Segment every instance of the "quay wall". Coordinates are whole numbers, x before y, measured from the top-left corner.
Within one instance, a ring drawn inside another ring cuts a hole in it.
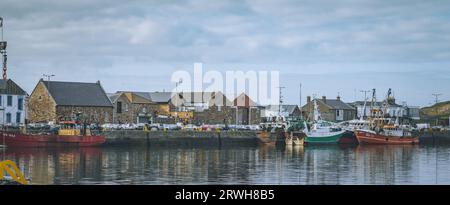
[[[131,130],[114,130],[112,131],[104,131],[103,133],[106,137],[106,141],[105,145],[150,145],[161,146],[190,145],[208,145],[212,146],[233,145],[244,145],[253,146],[258,143],[257,136],[255,131],[223,131],[219,132],[213,131],[186,131],[182,130],[170,131],[153,131]]]
[[[426,130],[428,131],[423,131],[414,133],[412,134],[416,134],[419,136],[419,140],[420,144],[433,145],[446,145],[450,144],[450,130],[444,131],[430,131]]]

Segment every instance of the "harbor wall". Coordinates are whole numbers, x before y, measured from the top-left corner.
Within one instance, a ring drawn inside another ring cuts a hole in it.
[[[244,145],[253,146],[258,144],[257,136],[255,131],[223,131],[219,132],[213,131],[186,131],[182,130],[170,131],[153,131],[131,130],[115,130],[111,131],[104,131],[103,133],[106,137],[106,141],[105,145],[134,145],[176,146],[185,145],[189,146],[202,145],[216,146],[237,145]]]
[[[424,131],[413,133],[419,136],[419,140],[420,144],[433,145],[444,145],[450,144],[450,130],[444,131],[431,131],[425,130],[427,131]]]

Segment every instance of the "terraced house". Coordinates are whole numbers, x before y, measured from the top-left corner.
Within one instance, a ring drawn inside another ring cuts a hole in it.
[[[95,83],[73,82],[45,81],[41,79],[37,84],[30,97],[29,104],[29,116],[30,122],[36,123],[39,122],[52,122],[57,123],[61,121],[77,119],[85,121],[89,123],[100,123],[100,124],[112,122],[113,112],[113,106],[101,85],[99,81]]]
[[[25,120],[25,116],[26,111],[25,104],[27,93],[11,79],[4,80],[0,78],[0,121],[1,125],[14,126],[20,126],[24,124]]]

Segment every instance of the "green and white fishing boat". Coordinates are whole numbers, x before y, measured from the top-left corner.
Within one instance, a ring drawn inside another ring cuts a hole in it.
[[[320,114],[318,110],[317,100],[315,98],[314,100],[314,121],[310,129],[305,129],[304,131],[306,136],[305,141],[305,143],[309,144],[318,143],[316,144],[323,143],[338,143],[340,139],[344,134],[346,131],[336,126],[332,123],[327,121],[322,120]],[[305,127],[309,127],[305,123]]]

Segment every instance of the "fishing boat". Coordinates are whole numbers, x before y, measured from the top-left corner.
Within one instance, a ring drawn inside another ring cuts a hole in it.
[[[276,144],[280,145],[284,144],[288,146],[297,145],[303,145],[305,136],[303,130],[304,129],[303,120],[297,118],[291,117],[283,121],[281,120],[271,123],[260,123],[261,129],[257,134],[260,143],[265,144]]]
[[[379,108],[375,108],[373,105],[376,100],[375,89],[373,89],[373,95],[372,100],[371,113],[369,121],[370,125],[368,129],[356,129],[355,134],[357,139],[360,144],[414,144],[418,144],[419,140],[418,136],[413,136],[411,130],[404,126],[400,125],[398,118],[395,122],[390,121],[386,123],[385,117],[384,117],[387,110],[388,99],[389,99],[391,93],[391,89],[389,89],[386,99],[384,102],[384,111],[382,112]],[[371,116],[375,114],[375,117]]]
[[[285,143],[286,138],[285,140],[284,132],[286,125],[287,124],[279,122],[276,122],[272,123],[261,123],[260,126],[261,130],[257,132],[257,136],[260,143],[262,144],[269,145],[273,145],[280,144],[281,142]]]
[[[358,142],[356,138],[355,131],[358,129],[367,129],[369,126],[369,121],[361,118],[362,119],[356,119],[348,121],[342,122],[338,126],[347,131],[346,132],[340,139],[339,142],[341,144],[357,144]]]
[[[314,99],[314,121],[310,129],[306,129],[305,130],[306,137],[305,139],[305,143],[309,144],[320,143],[338,143],[339,141],[346,131],[342,129],[330,122],[322,120],[320,114],[319,109],[318,111],[317,99]],[[308,127],[305,121],[305,127],[307,128]]]
[[[2,137],[5,145],[9,147],[40,147],[63,146],[75,146],[79,147],[96,146],[103,144],[106,140],[105,136],[91,134],[90,129],[86,126],[82,128],[79,122],[73,121],[64,121],[60,123],[60,128],[57,133],[33,134],[16,132],[0,131],[0,137]]]
[[[306,127],[304,125],[304,120],[299,118],[295,118],[293,117],[287,119],[287,129],[284,134],[286,139],[286,145],[289,145],[300,146],[304,144],[304,140],[306,136],[304,132]]]

